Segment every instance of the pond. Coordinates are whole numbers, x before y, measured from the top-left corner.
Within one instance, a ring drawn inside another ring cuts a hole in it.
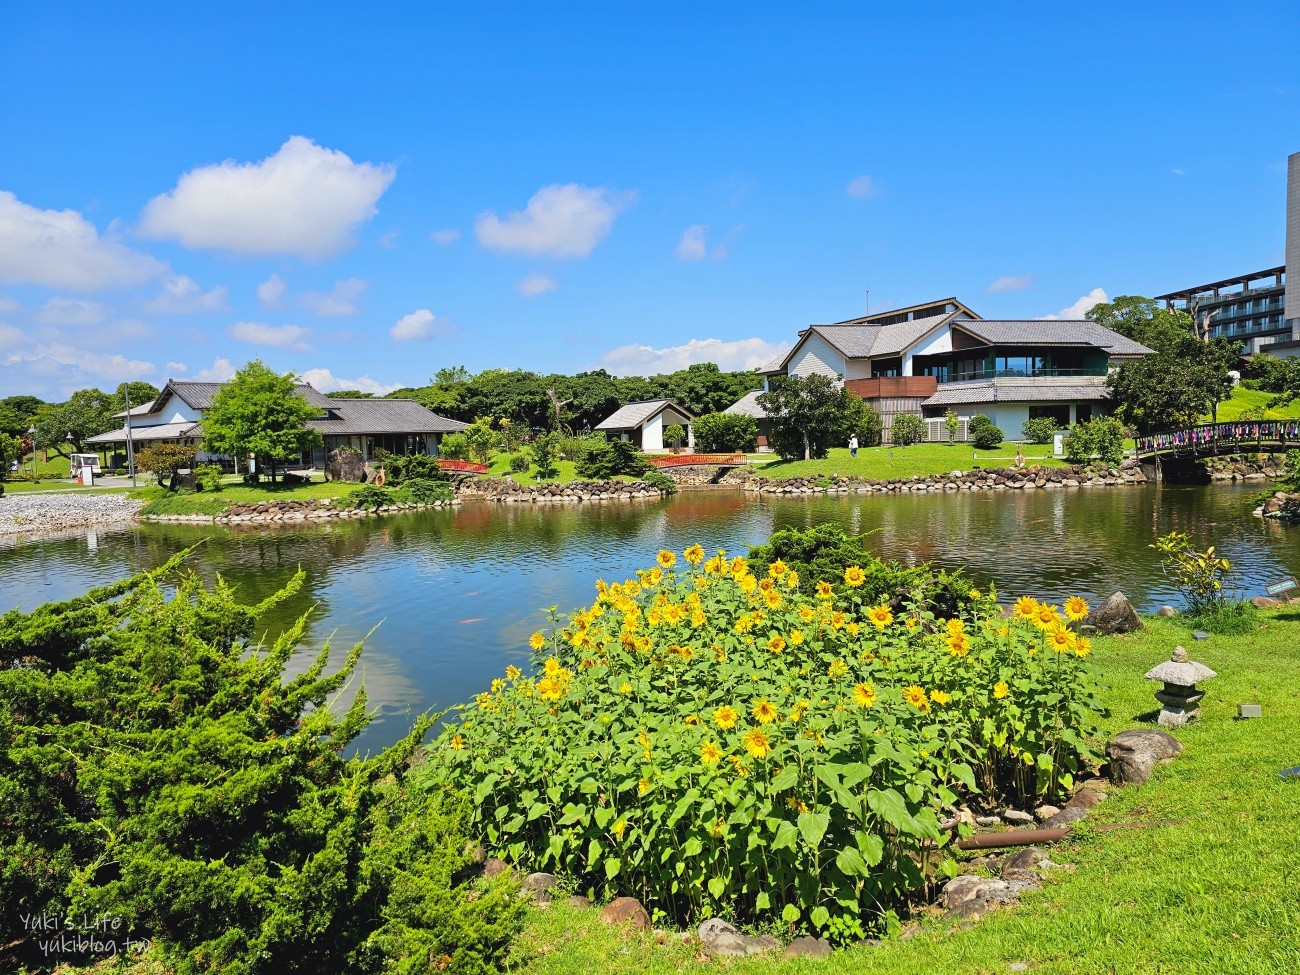
[[[1077,592],[1092,601],[1122,589],[1140,610],[1177,602],[1147,546],[1160,533],[1185,530],[1201,545],[1215,544],[1235,565],[1231,578],[1245,596],[1259,594],[1266,583],[1300,568],[1300,530],[1251,516],[1250,499],[1258,486],[1149,487],[768,499],[730,490],[688,491],[664,501],[610,505],[539,506],[468,503],[457,508],[335,524],[239,531],[154,524],[0,548],[0,610],[64,598],[162,562],[178,548],[208,538],[192,563],[209,581],[219,573],[251,604],[280,587],[302,566],[307,580],[304,590],[267,620],[273,630],[306,611],[313,613],[306,643],[316,647],[331,638],[338,660],[355,641],[366,639],[362,661],[367,692],[379,715],[358,744],[366,751],[398,739],[415,712],[467,701],[510,663],[527,667],[527,637],[544,623],[546,606],[569,609],[592,600],[594,579],[620,580],[649,565],[660,547],[681,551],[692,543],[739,552],[781,528],[835,521],[855,533],[870,532],[865,545],[876,554],[910,563],[925,561],[964,570],[983,587],[992,582],[1008,597],[1025,593],[1055,601]]]

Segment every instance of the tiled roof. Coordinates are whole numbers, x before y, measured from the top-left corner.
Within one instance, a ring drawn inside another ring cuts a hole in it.
[[[322,397],[329,415],[325,418],[308,421],[307,426],[328,435],[422,434],[459,432],[467,428],[468,424],[437,415],[414,400],[369,398],[347,399],[331,399]]]
[[[992,345],[1084,345],[1103,349],[1113,356],[1137,356],[1151,354],[1153,350],[1089,320],[985,320],[963,321],[953,324]]]
[[[202,435],[198,424],[187,421],[178,423],[162,424],[150,426],[133,426],[131,430],[131,439],[133,443],[142,441],[197,438]],[[85,443],[125,443],[127,439],[126,427],[107,432],[86,439]]]
[[[750,416],[756,419],[766,419],[768,415],[761,405],[757,404],[757,397],[762,394],[762,389],[748,393],[735,403],[725,409],[724,413]]]
[[[146,415],[152,411],[155,400],[151,400],[147,402],[132,408],[128,411],[125,410],[114,414],[114,418],[125,419],[129,412],[132,417],[137,416]]]
[[[813,325],[808,329],[823,338],[847,358],[862,358],[897,355],[956,313],[942,315],[887,325],[858,324]]]
[[[670,407],[690,419],[694,419],[693,415],[669,399],[654,400],[630,403],[622,407],[609,417],[597,424],[595,430],[623,430],[634,429],[666,407]]]
[[[155,403],[160,403],[168,388],[188,405],[197,410],[209,409],[216,394],[226,383],[170,380]],[[331,400],[308,384],[297,384],[296,391],[313,405],[328,406]]]
[[[871,356],[893,355],[900,354],[934,328],[952,317],[955,313],[935,316],[882,326],[880,327],[871,351]]]
[[[1084,384],[1027,383],[1021,382],[1010,384],[994,380],[989,382],[943,384],[938,391],[923,402],[922,406],[949,406],[985,403],[1033,402],[1100,401],[1109,398],[1104,383]]]

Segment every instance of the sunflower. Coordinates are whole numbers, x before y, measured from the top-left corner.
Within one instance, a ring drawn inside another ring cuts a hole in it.
[[[920,710],[925,711],[929,711],[929,702],[928,697],[924,689],[916,685],[910,685],[904,689],[902,693],[905,701]]]
[[[764,594],[764,601],[768,608],[773,609],[779,609],[783,602],[780,592],[773,591],[769,591]]]
[[[791,631],[789,641],[791,645],[796,646],[803,644],[805,638],[802,630],[796,629]]]
[[[774,578],[779,578],[787,573],[789,567],[781,560],[779,559],[768,565],[768,575]]]
[[[930,700],[934,703],[940,705],[947,705],[951,700],[951,695],[941,690],[935,690],[930,692]]]
[[[657,587],[663,581],[663,573],[661,569],[656,567],[651,569],[646,575],[650,587]]]
[[[868,619],[878,630],[882,629],[892,623],[894,618],[891,610],[888,604],[883,603],[869,609],[867,613]]]
[[[643,796],[652,789],[652,784],[649,779],[641,778],[638,783],[638,795]]]
[[[621,683],[618,689],[618,693],[624,695],[630,694],[632,691],[632,686],[626,681]]]
[[[824,580],[817,582],[816,589],[816,597],[820,599],[831,599],[833,596],[833,591],[831,585]]]
[[[805,623],[814,621],[815,611],[809,606],[802,606],[799,611],[800,618]]]
[[[796,589],[799,584],[799,577],[798,573],[794,571],[790,571],[786,577],[786,586],[790,589]]]
[[[683,719],[684,724],[688,726],[697,726],[700,722],[699,716],[694,714],[688,715]]]
[[[962,634],[966,631],[964,621],[958,618],[953,618],[946,621],[946,631],[949,635]]]
[[[564,694],[565,684],[554,675],[547,675],[537,682],[536,688],[539,696],[546,701],[558,701]]]
[[[771,723],[779,719],[779,713],[774,705],[766,699],[762,699],[757,702],[751,710],[753,717],[761,724],[766,724]]]
[[[994,688],[993,695],[995,699],[1002,699],[1007,697],[1009,693],[1009,687],[1007,683],[1003,681],[997,683]]]
[[[501,678],[496,678],[491,681],[491,692],[495,693],[499,693],[506,687],[506,681]]]
[[[625,819],[619,818],[613,825],[611,828],[617,839],[622,840],[628,824]]]
[[[1088,614],[1089,609],[1088,604],[1082,597],[1076,596],[1071,596],[1065,601],[1064,606],[1065,613],[1069,620],[1074,621],[1078,621],[1084,619]]]
[[[742,592],[746,594],[753,593],[757,588],[757,579],[752,575],[746,574],[737,578],[737,583]]]
[[[540,650],[545,644],[545,637],[541,630],[532,634],[529,640],[530,646],[535,650]]]
[[[559,662],[556,658],[552,657],[546,660],[544,664],[544,672],[548,675],[556,675],[561,668]]]
[[[729,705],[723,705],[715,710],[713,714],[713,720],[718,727],[723,730],[730,730],[737,722],[739,715],[735,708]]]
[[[774,653],[781,653],[786,647],[786,641],[781,635],[777,634],[772,636],[768,642],[768,649]]]
[[[704,559],[704,549],[698,544],[694,544],[686,549],[683,554],[686,561],[692,565],[697,565]]]
[[[1076,637],[1075,644],[1073,651],[1076,656],[1081,658],[1087,656],[1091,650],[1091,641],[1086,637]]]
[[[730,561],[730,572],[735,577],[739,577],[748,573],[748,567],[747,560],[741,556],[737,556]]]
[[[707,561],[704,565],[704,571],[708,574],[714,575],[723,573],[726,562],[721,556],[714,556]]]
[[[787,808],[798,813],[805,813],[809,811],[809,807],[802,801],[797,798],[792,796],[787,798],[785,804]]]
[[[959,632],[955,633],[951,633],[947,638],[948,649],[951,656],[959,658],[968,654],[970,648],[969,639],[966,634]]]
[[[915,617],[908,617],[905,621],[905,625],[907,629],[912,630],[916,628],[920,625],[920,621]]]
[[[448,746],[453,750],[463,750],[465,746],[462,736],[456,733],[451,739]]]
[[[875,701],[875,692],[872,685],[863,683],[859,683],[854,686],[853,698],[856,703],[864,707],[871,707]]]
[[[712,765],[717,763],[722,757],[722,753],[719,747],[714,742],[706,742],[701,745],[700,752],[701,761],[706,765]]]
[[[1059,612],[1055,606],[1048,604],[1040,604],[1037,608],[1034,618],[1035,624],[1042,629],[1048,629],[1060,621],[1060,616]]]
[[[1054,625],[1048,632],[1047,639],[1048,644],[1056,653],[1065,653],[1073,650],[1076,642],[1076,637],[1068,628],[1058,623]]]
[[[772,751],[770,741],[760,729],[751,729],[744,737],[742,741],[747,752],[756,759],[764,759]]]
[[[1014,605],[1014,610],[1016,617],[1023,619],[1034,619],[1039,609],[1039,605],[1037,601],[1031,597],[1025,596],[1017,600]]]
[[[728,760],[732,766],[733,770],[738,778],[747,778],[750,773],[749,769],[737,755],[728,756]]]
[[[508,665],[506,669],[506,677],[510,680],[517,680],[521,675],[521,670],[517,667],[513,665]]]
[[[829,666],[827,671],[828,675],[832,680],[837,679],[845,675],[848,670],[847,664],[841,659],[835,659]]]
[[[658,565],[665,569],[673,567],[676,562],[676,556],[674,552],[665,549],[660,551],[656,558]]]
[[[866,576],[864,571],[858,565],[854,565],[846,568],[844,572],[844,580],[846,584],[852,587],[859,587],[865,582]]]

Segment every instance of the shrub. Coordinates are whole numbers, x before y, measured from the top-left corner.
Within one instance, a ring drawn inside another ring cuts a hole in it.
[[[164,487],[164,481],[169,484],[179,470],[193,467],[196,454],[196,447],[180,444],[154,443],[138,451],[135,456],[137,469],[151,473],[155,476],[159,485]]]
[[[1115,417],[1100,417],[1092,420],[1073,424],[1063,439],[1063,445],[1067,458],[1077,463],[1083,463],[1098,455],[1105,464],[1119,464],[1123,456],[1124,427]]]
[[[393,503],[396,499],[393,489],[367,484],[356,489],[341,498],[339,503],[343,506],[358,509],[377,509],[382,506]]]
[[[678,490],[676,482],[659,470],[650,468],[641,476],[641,480],[668,495],[675,494]]]
[[[448,459],[469,460],[470,456],[470,450],[468,440],[464,433],[451,433],[443,436],[439,445],[439,455]]]
[[[454,492],[446,482],[420,478],[414,478],[403,483],[395,492],[398,500],[418,504],[429,504],[434,502],[451,500],[454,496]]]
[[[575,463],[575,473],[582,478],[603,480],[619,476],[638,477],[648,469],[647,462],[640,456],[634,444],[621,440],[609,440],[602,438],[590,442],[585,453]]]
[[[698,449],[705,452],[748,452],[756,449],[757,431],[757,422],[754,417],[742,414],[712,413],[700,416],[694,422],[695,443]]]
[[[218,492],[222,489],[223,468],[218,464],[209,463],[200,465],[195,470],[196,486],[198,490],[206,492]]]
[[[559,432],[557,442],[558,458],[575,462],[581,459],[587,451],[594,448],[598,449],[606,440],[604,433],[592,433],[580,436],[569,435]]]
[[[890,440],[894,445],[903,447],[923,441],[927,434],[927,428],[924,420],[919,414],[905,413],[898,413],[894,418],[890,433]]]
[[[968,432],[974,447],[978,449],[994,449],[1000,446],[1003,441],[1004,435],[1003,431],[993,423],[987,415],[981,414],[975,414],[969,421]]]
[[[384,466],[387,482],[397,486],[414,479],[429,481],[450,481],[450,475],[439,467],[436,457],[418,454],[398,455],[391,454],[385,459]]]
[[[1159,537],[1149,547],[1161,554],[1161,570],[1183,596],[1190,613],[1197,614],[1217,610],[1229,602],[1223,584],[1230,569],[1230,561],[1218,555],[1213,545],[1201,552],[1192,547],[1188,534],[1175,531]]]
[[[555,477],[559,472],[556,463],[559,444],[561,438],[559,434],[552,432],[539,435],[531,446],[530,451],[538,480],[544,480]]]
[[[1209,632],[1222,635],[1242,635],[1253,632],[1257,629],[1261,621],[1260,613],[1256,607],[1246,599],[1227,601],[1217,607],[1200,612],[1187,614],[1182,621],[1191,629],[1203,629]]]
[[[844,592],[807,596],[795,585],[788,566],[755,564],[690,547],[685,553],[661,552],[655,566],[618,585],[597,584],[597,602],[532,636],[536,680],[513,668],[444,729],[432,751],[427,788],[459,787],[475,795],[477,825],[490,845],[519,866],[570,876],[599,896],[629,895],[683,923],[722,912],[741,923],[778,923],[840,935],[871,923],[924,885],[932,871],[953,872],[939,821],[978,792],[984,805],[1056,795],[1090,757],[1084,744],[1097,712],[1092,680],[1082,660],[1091,648],[1061,622],[1060,610],[1023,598],[1016,619],[1005,619],[986,596],[969,622],[947,621],[908,606],[898,613],[859,596],[860,567],[848,567]],[[1081,600],[1070,601],[1071,616],[1087,611]]]
[[[523,473],[527,471],[529,467],[529,461],[527,456],[521,452],[511,455],[509,462],[509,470],[515,473]]]
[[[196,574],[178,578],[170,600],[162,580],[175,578],[176,558],[157,572],[100,589],[74,600],[0,616],[0,791],[6,798],[0,845],[0,900],[7,908],[0,920],[6,970],[48,970],[41,934],[22,925],[22,915],[118,918],[126,925],[105,938],[151,939],[167,971],[267,974],[326,972],[488,971],[504,961],[510,938],[520,925],[520,907],[509,881],[471,889],[464,804],[457,797],[411,792],[407,767],[436,717],[424,714],[400,743],[368,759],[343,756],[370,718],[364,692],[341,711],[330,707],[355,671],[362,648],[354,648],[339,671],[328,675],[329,645],[293,677],[284,672],[308,624],[303,616],[269,646],[253,642],[268,613],[302,588],[303,574],[256,606],[238,605],[225,584],[207,592]]]
[[[1279,475],[1280,487],[1290,491],[1300,490],[1300,450],[1293,449],[1286,451],[1285,460]]]
[[[841,440],[846,444],[850,436],[854,435],[858,437],[860,446],[865,447],[879,446],[882,442],[883,420],[880,414],[866,401],[846,391],[843,406],[843,427],[841,431]]]
[[[667,446],[675,448],[679,447],[687,441],[687,433],[683,426],[676,424],[671,424],[664,430],[663,437],[664,442]]]
[[[960,418],[954,410],[950,408],[945,411],[944,420],[944,424],[945,430],[948,436],[949,443],[955,443],[957,435],[960,429]]]
[[[1044,416],[1028,419],[1022,426],[1022,434],[1031,444],[1046,444],[1051,443],[1058,428],[1057,421],[1050,417]]]
[[[303,475],[291,472],[285,472],[282,477],[282,484],[285,486],[299,486],[310,483],[310,475]]]
[[[480,417],[470,424],[463,433],[470,457],[477,462],[486,463],[489,459],[498,440],[498,434],[492,430],[490,417]]]

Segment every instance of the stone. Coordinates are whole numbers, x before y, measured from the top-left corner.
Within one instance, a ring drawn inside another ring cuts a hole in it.
[[[1238,707],[1238,717],[1242,719],[1262,718],[1262,706],[1255,704],[1240,704]]]
[[[1019,810],[1009,808],[1004,811],[1001,818],[1006,822],[1013,825],[1025,825],[1033,823],[1034,819],[1033,815]]]
[[[574,894],[566,898],[566,903],[571,907],[587,909],[593,907],[593,902],[589,896]]]
[[[1042,824],[1044,828],[1056,828],[1068,826],[1087,817],[1088,809],[1082,806],[1067,806]]]
[[[509,866],[504,861],[497,858],[488,858],[483,865],[482,875],[485,879],[489,879],[509,870]]]
[[[1050,805],[1043,805],[1034,810],[1034,814],[1036,819],[1040,822],[1045,822],[1060,812],[1060,808]]]
[[[798,937],[788,945],[783,953],[785,957],[825,958],[830,956],[833,950],[829,940],[808,936]]]
[[[536,904],[550,903],[551,898],[551,891],[558,883],[558,878],[549,873],[535,872],[526,876],[521,885],[522,893]]]
[[[736,934],[722,934],[704,946],[707,953],[713,957],[745,957],[773,952],[781,947],[779,940],[770,935],[752,937],[738,933]]]
[[[1097,634],[1106,635],[1131,632],[1143,629],[1144,625],[1132,605],[1123,592],[1115,592],[1100,605],[1091,610],[1085,620],[1084,625],[1093,627]]]
[[[1030,966],[1027,962],[1013,962],[1008,966],[1008,970],[1012,972],[1020,972],[1029,970]]]
[[[701,942],[707,946],[710,942],[725,935],[737,935],[741,933],[735,926],[719,918],[708,918],[697,927],[697,936]]]
[[[1119,733],[1107,743],[1106,750],[1110,762],[1109,769],[1111,780],[1118,784],[1142,784],[1148,781],[1152,770],[1156,764],[1170,761],[1182,752],[1182,746],[1173,736],[1165,732],[1152,729],[1134,729]]]
[[[1281,601],[1271,597],[1263,596],[1258,596],[1250,598],[1250,603],[1255,607],[1261,609],[1271,608],[1281,605]]]
[[[1089,809],[1094,808],[1107,798],[1104,789],[1086,784],[1079,788],[1066,804],[1066,808],[1078,808]]]
[[[1169,659],[1153,668],[1145,674],[1146,679],[1162,682],[1163,686],[1155,695],[1162,706],[1157,722],[1165,727],[1181,727],[1199,716],[1199,704],[1204,695],[1195,685],[1200,681],[1217,677],[1216,673],[1198,662],[1191,661],[1187,651],[1178,645]]]
[[[630,897],[619,897],[606,906],[600,913],[600,920],[606,924],[629,927],[639,931],[648,931],[652,928],[650,918],[644,907],[637,899]]]
[[[943,903],[950,911],[956,909],[969,902],[987,900],[992,896],[1008,893],[1010,889],[1009,885],[1002,880],[965,874],[954,878],[946,884],[943,890]]]
[[[976,825],[982,827],[993,827],[1003,824],[1000,816],[976,816],[975,821]]]
[[[1033,846],[1019,849],[1007,855],[1002,864],[1002,873],[1005,880],[1008,872],[1031,870],[1047,858],[1046,851]]]
[[[1162,605],[1157,611],[1158,616],[1167,618],[1177,616],[1176,611],[1172,606],[1166,605]]]

